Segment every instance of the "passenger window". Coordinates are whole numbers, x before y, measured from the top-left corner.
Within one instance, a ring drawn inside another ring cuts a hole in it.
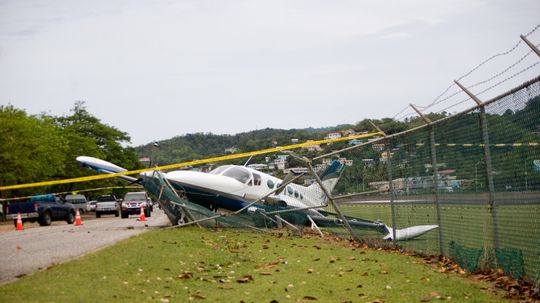
[[[260,175],[259,175],[255,173],[253,173],[254,183],[255,186],[260,186],[261,184],[261,179]]]
[[[273,189],[275,184],[274,183],[270,178],[267,182],[267,185],[269,189]]]
[[[292,196],[293,194],[293,189],[289,186],[287,186],[287,190],[288,194]]]

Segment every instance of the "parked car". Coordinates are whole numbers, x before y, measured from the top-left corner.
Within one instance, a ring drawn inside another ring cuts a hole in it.
[[[87,212],[94,212],[96,211],[96,207],[97,201],[95,200],[91,200],[93,201],[89,201],[87,205]]]
[[[76,194],[74,195],[66,195],[65,198],[65,202],[67,203],[71,203],[77,209],[79,209],[80,213],[84,213],[87,212],[87,205],[88,203],[86,198],[84,195]]]
[[[146,192],[128,192],[124,197],[123,201],[121,203],[121,218],[128,218],[128,216],[134,214],[139,215],[141,211],[141,207],[143,207],[145,216],[147,217],[151,217],[151,212],[153,211],[153,207],[151,199],[148,196]]]
[[[96,218],[100,218],[102,214],[113,214],[117,217],[119,216],[120,210],[116,197],[113,195],[100,195],[96,200],[96,208],[95,210],[96,214]]]
[[[69,224],[74,223],[75,217],[75,207],[70,203],[65,203],[57,196],[50,194],[46,195],[34,196],[25,202],[10,202],[7,207],[7,212],[8,218],[13,219],[16,226],[17,215],[20,213],[22,221],[37,222],[42,226],[46,226],[50,225],[52,221],[58,221],[65,220]]]

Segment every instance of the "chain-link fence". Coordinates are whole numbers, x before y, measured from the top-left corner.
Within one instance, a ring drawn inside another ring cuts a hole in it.
[[[393,135],[351,150],[344,150],[339,156],[356,161],[349,173],[344,174],[344,182],[362,185],[355,195],[344,195],[339,205],[346,215],[393,223],[396,228],[425,224],[436,224],[439,228],[415,239],[397,242],[402,247],[424,253],[447,255],[470,271],[485,268],[501,268],[516,278],[526,277],[535,281],[540,273],[540,76],[515,89],[465,112],[433,122],[409,131]],[[372,236],[365,233],[356,233],[359,238]]]

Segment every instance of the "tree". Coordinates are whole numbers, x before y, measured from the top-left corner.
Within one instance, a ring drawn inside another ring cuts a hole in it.
[[[66,140],[62,137],[60,129],[56,126],[52,118],[46,115],[36,116],[28,116],[25,111],[14,108],[11,104],[7,106],[0,106],[0,164],[0,185],[8,185],[42,181],[54,176],[61,175],[65,168],[64,157],[61,147],[65,144]],[[10,194],[25,194],[29,190],[17,190]],[[1,195],[8,196],[7,192],[0,192]]]
[[[81,170],[79,164],[75,161],[75,157],[83,155],[101,158],[127,168],[133,169],[142,167],[133,148],[124,148],[121,143],[130,143],[130,138],[128,134],[117,129],[117,128],[104,124],[97,118],[89,113],[86,109],[84,101],[77,101],[71,111],[71,115],[59,117],[55,119],[56,123],[61,130],[66,142],[63,146],[66,166],[64,176],[75,177],[83,175],[87,175],[87,171]],[[78,187],[82,186],[87,187],[87,185],[79,185],[69,184],[64,189],[72,190],[74,186]]]

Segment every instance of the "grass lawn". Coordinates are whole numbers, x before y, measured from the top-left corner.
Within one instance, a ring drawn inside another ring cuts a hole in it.
[[[540,236],[540,204],[506,204],[497,206],[497,222],[500,244],[501,248],[519,251],[522,255],[522,260],[515,260],[515,264],[520,264],[519,271],[529,278],[534,279],[539,276]],[[482,249],[486,244],[490,247],[494,247],[492,215],[485,205],[471,204],[442,204],[441,209],[441,228],[445,255],[451,256],[449,246],[450,242],[454,242],[469,248]],[[397,204],[396,209],[396,221],[399,228],[416,225],[431,224],[437,224],[436,207],[432,204],[427,205],[423,204]],[[371,220],[380,219],[390,226],[392,221],[390,205],[386,204],[368,204],[342,205],[342,211],[348,215]],[[400,241],[400,245],[407,249],[428,254],[439,254],[439,230],[434,230],[417,239],[406,241]],[[360,237],[372,236],[379,239],[381,235],[371,231],[357,231]],[[342,228],[340,232],[344,235],[346,231]]]
[[[494,296],[484,285],[453,273],[442,273],[424,264],[421,259],[401,255],[397,253],[350,247],[346,241],[337,242],[318,238],[302,238],[279,234],[262,234],[244,231],[224,230],[215,231],[192,227],[177,229],[152,231],[123,241],[116,245],[67,263],[59,265],[23,278],[0,288],[0,302],[136,302],[140,301],[161,302],[335,302],[424,302],[446,300],[453,302],[506,302],[500,297]]]

